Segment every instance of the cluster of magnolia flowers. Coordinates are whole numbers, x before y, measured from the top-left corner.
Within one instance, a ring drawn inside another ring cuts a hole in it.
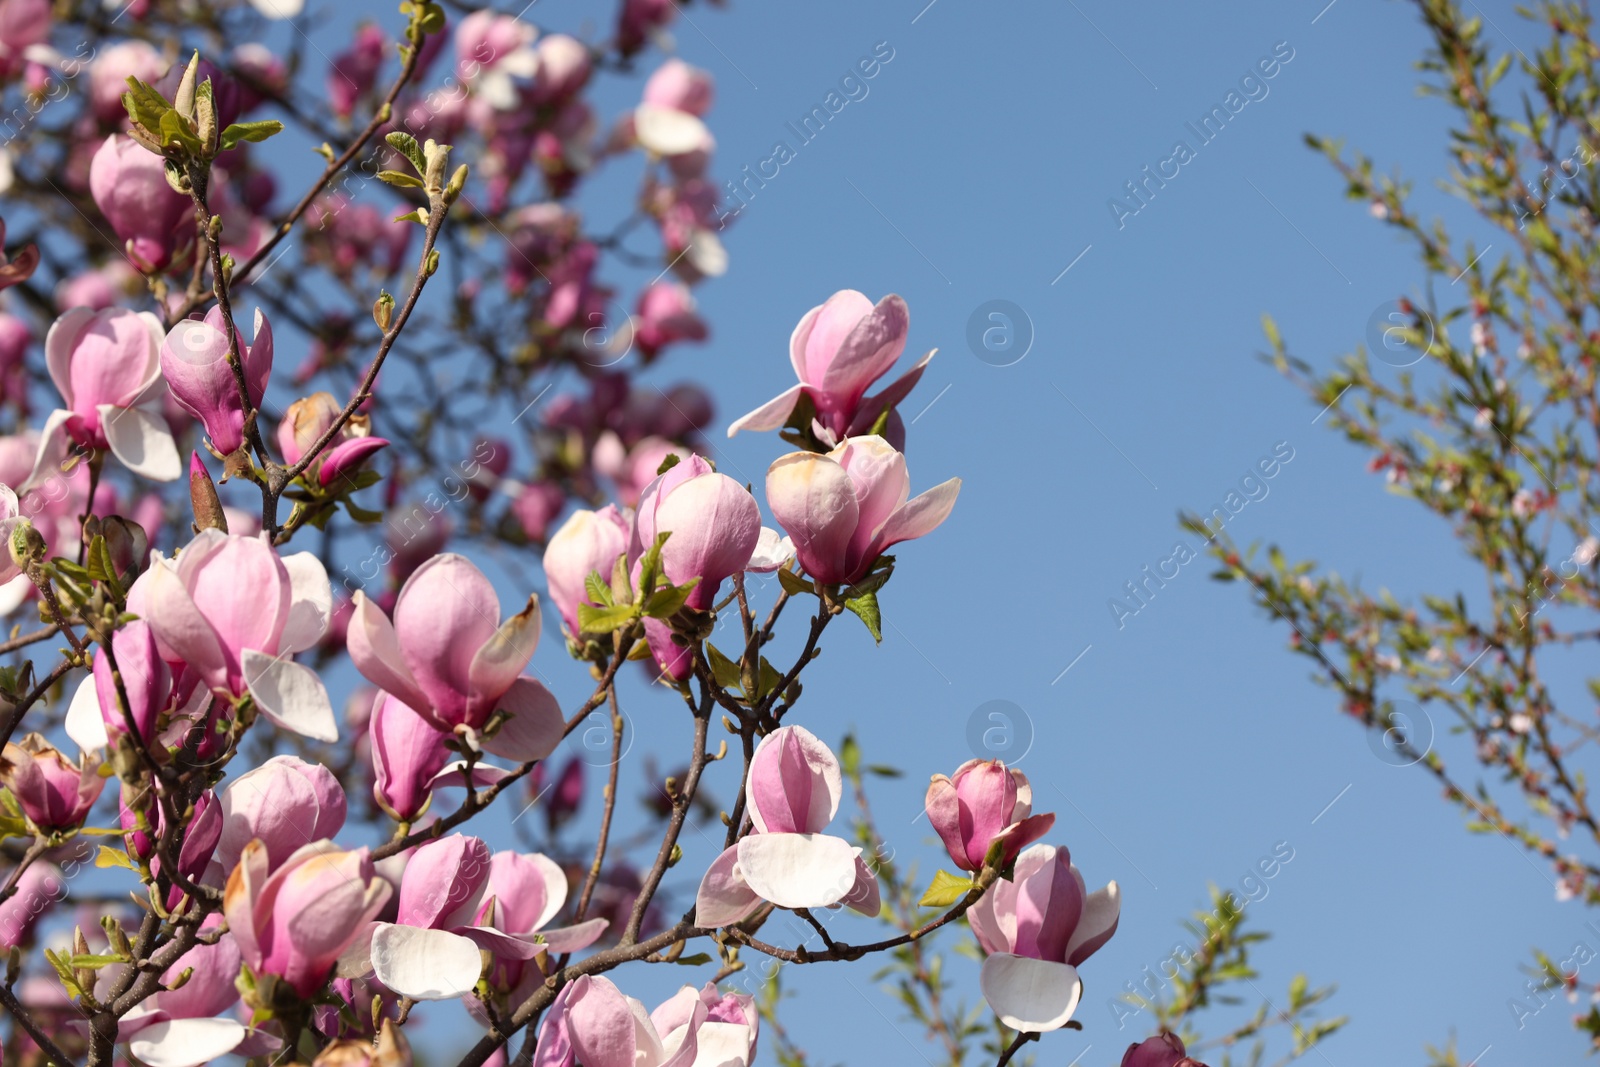
[[[499,500],[510,538],[541,543],[570,498],[592,498],[606,486],[631,503],[668,448],[692,448],[711,414],[704,396],[669,395],[673,410],[638,419],[622,359],[650,364],[671,346],[709,336],[690,287],[727,269],[717,186],[707,173],[716,144],[704,121],[715,97],[711,74],[671,58],[646,79],[637,105],[603,122],[587,92],[596,75],[666,39],[678,4],[628,0],[620,4],[610,39],[586,41],[489,10],[438,21],[412,46],[365,22],[327,63],[325,98],[342,122],[382,108],[393,117],[379,129],[444,143],[466,138],[476,152],[469,204],[500,239],[505,261],[498,291],[479,276],[462,283],[455,300],[495,321],[526,321],[537,366],[576,365],[592,395],[552,397],[529,422],[551,415],[522,458],[500,441],[472,493],[480,506]],[[45,261],[59,319],[49,331],[51,373],[69,412],[50,424],[0,437],[0,481],[18,489],[22,508],[47,537],[55,519],[65,532],[83,513],[90,480],[84,467],[60,471],[63,446],[109,450],[131,471],[157,481],[181,478],[180,452],[169,445],[205,407],[232,406],[233,420],[207,419],[204,428],[219,456],[242,446],[244,409],[238,390],[213,391],[220,317],[182,321],[207,296],[192,287],[206,243],[197,239],[194,201],[170,180],[162,157],[141,142],[123,101],[131,79],[173,99],[185,72],[183,57],[151,44],[180,6],[146,0],[117,6],[114,28],[150,23],[140,38],[68,51],[51,45],[63,29],[49,0],[0,0],[0,87],[20,92],[28,108],[75,111],[69,123],[50,122],[63,142],[59,167],[48,164],[50,185],[0,148],[0,189],[48,191],[40,210],[67,209],[66,192],[97,236],[84,250],[88,263]],[[304,268],[325,270],[351,296],[402,271],[418,229],[362,191],[405,164],[401,152],[379,135],[356,168],[310,201],[292,248]],[[281,253],[279,177],[267,150],[242,139],[210,160],[208,209],[221,218],[220,251],[235,262],[234,291],[261,284]],[[571,198],[606,160],[631,155],[647,161],[631,218],[654,227],[667,268],[627,305],[602,277],[604,258],[617,236],[590,235]],[[298,88],[284,59],[254,41],[198,62],[221,124],[249,123],[277,104],[292,107]],[[14,304],[0,305],[0,405],[29,422],[30,389],[23,361],[45,331]],[[318,311],[295,300],[316,339],[293,375],[296,385],[352,363],[356,324],[339,310]],[[366,406],[307,473],[311,492],[333,497],[351,469],[380,445],[366,433]],[[166,340],[182,366],[162,358],[167,387],[156,381],[155,361],[136,358],[126,304],[148,293],[183,334]],[[99,482],[91,513],[127,515],[156,543],[164,518],[158,493],[117,500],[125,485]],[[319,392],[285,416],[299,427],[279,434],[283,462],[292,466],[341,404]],[[272,360],[271,328],[257,318],[258,346],[246,346],[250,407],[261,405]],[[412,73],[389,109],[385,92],[409,46],[415,51]],[[301,3],[263,0],[253,6],[270,18],[294,18]],[[67,368],[74,345],[117,349]],[[13,609],[28,585],[0,591],[0,608]],[[90,321],[99,313],[117,314],[119,322]],[[35,249],[21,279],[40,263]]]
[[[191,948],[164,968],[162,988],[120,1019],[117,1040],[149,1067],[189,1067],[225,1054],[267,1055],[283,1045],[289,1020],[308,1022],[329,1040],[372,1041],[404,1060],[404,1037],[393,1026],[400,1004],[461,998],[485,1022],[506,1017],[610,926],[601,916],[558,926],[568,893],[566,873],[546,855],[501,851],[462,833],[405,838],[412,826],[426,827],[434,792],[447,786],[492,787],[551,755],[570,728],[552,692],[525,673],[541,633],[538,597],[507,617],[489,578],[465,556],[440,553],[418,565],[388,606],[357,591],[342,622],[343,647],[375,691],[365,725],[375,801],[411,847],[375,850],[337,845],[349,798],[329,768],[279,755],[222,788],[175,794],[162,767],[225,765],[257,721],[328,744],[340,734],[322,678],[295,656],[337,640],[335,599],[324,565],[311,552],[280,553],[268,537],[204,527],[173,556],[136,553],[115,571],[128,582],[120,624],[103,637],[66,713],[66,733],[83,751],[74,761],[36,733],[6,746],[0,778],[35,840],[61,845],[83,830],[111,771],[120,779],[121,864],[171,887],[152,907],[177,916],[208,896],[215,901]],[[574,513],[549,542],[544,567],[573,655],[601,664],[615,636],[638,625],[660,680],[674,686],[707,674],[704,617],[725,606],[724,587],[743,572],[778,572],[827,600],[867,595],[888,577],[887,549],[933,531],[953,510],[959,478],[912,497],[895,409],[927,362],[874,396],[868,392],[902,356],[910,323],[904,301],[843,291],[803,317],[790,341],[799,384],[734,428],[787,428],[806,448],[777,458],[767,474],[766,503],[780,529],[765,528],[753,493],[698,455],[669,455],[632,504]],[[1025,1034],[1066,1026],[1083,995],[1077,967],[1115,933],[1120,909],[1116,883],[1091,892],[1064,847],[1040,844],[1055,816],[1034,813],[1027,776],[997,761],[972,761],[931,781],[924,810],[963,878],[958,906],[985,953],[980,987],[1002,1023]],[[754,750],[744,788],[745,823],[700,879],[692,922],[700,932],[739,927],[773,908],[881,910],[877,876],[858,846],[828,831],[841,802],[841,765],[826,745],[801,725],[769,726]],[[215,453],[237,454],[242,410],[217,322],[184,322],[164,337],[146,315],[88,310],[66,314],[51,333],[48,365],[67,406],[48,418],[35,474],[59,466],[59,440],[147,473],[174,474],[171,439],[117,428],[147,392],[158,379],[203,423]],[[538,1028],[536,1065],[748,1064],[756,1046],[757,1016],[750,997],[690,986],[651,1012],[597,973],[563,983]],[[18,946],[63,895],[61,872],[41,861],[26,869],[0,904],[0,944]],[[124,963],[76,973],[77,989],[36,975],[24,985],[26,1004],[43,1012],[114,985]],[[11,569],[37,567],[43,555],[10,489],[0,489]],[[307,399],[278,432],[285,450],[333,424],[335,412]],[[246,385],[264,388],[273,339],[260,315],[252,344],[237,339]],[[357,466],[382,440],[360,435],[330,441],[319,471]],[[1131,1063],[1161,1063],[1154,1048],[1130,1050]],[[74,950],[96,951],[79,929]]]

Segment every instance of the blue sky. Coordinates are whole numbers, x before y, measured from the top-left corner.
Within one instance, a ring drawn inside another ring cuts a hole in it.
[[[1261,991],[1277,1002],[1294,971],[1340,987],[1331,1009],[1353,1021],[1308,1064],[1422,1063],[1422,1046],[1458,1035],[1461,1053],[1489,1067],[1573,1058],[1580,1045],[1559,1002],[1518,1027],[1506,1001],[1520,994],[1530,947],[1600,946],[1579,904],[1557,904],[1549,874],[1501,838],[1469,837],[1423,773],[1387,765],[1284,649],[1284,633],[1196,559],[1121,627],[1108,602],[1186,542],[1176,512],[1215,504],[1267,455],[1292,455],[1229,526],[1239,540],[1269,539],[1405,595],[1472,581],[1444,529],[1363,470],[1365,457],[1314,421],[1318,409],[1257,360],[1263,312],[1276,316],[1294,352],[1321,367],[1362,341],[1372,314],[1423,278],[1406,247],[1343,195],[1342,181],[1300,139],[1306,131],[1340,137],[1417,180],[1419,203],[1459,220],[1461,210],[1433,187],[1445,168],[1445,109],[1415,93],[1424,35],[1407,3],[1310,0],[1213,5],[1071,0],[1064,4],[822,0],[804,5],[693,6],[674,28],[680,55],[718,76],[716,175],[733,179],[787,142],[793,153],[726,231],[731,271],[698,291],[714,333],[707,346],[673,350],[661,380],[695,377],[712,385],[722,425],[790,384],[786,339],[798,316],[839,288],[904,295],[911,309],[910,353],[941,349],[905,411],[914,491],[959,474],[962,499],[942,530],[900,552],[880,647],[848,619],[833,632],[807,682],[800,720],[829,741],[854,728],[869,758],[902,766],[908,777],[877,787],[877,814],[897,854],[931,871],[942,855],[918,816],[925,777],[969,758],[968,722],[986,701],[1017,704],[1035,736],[1021,764],[1091,884],[1117,878],[1125,894],[1119,935],[1085,966],[1084,1032],[1050,1036],[1040,1062],[1114,1065],[1147,1016],[1119,1029],[1107,999],[1167,956],[1210,882],[1231,886],[1283,842],[1294,851],[1252,914],[1275,938],[1257,951]],[[844,972],[792,969],[787,1023],[818,1063],[915,1062],[921,1035],[859,965]],[[994,300],[1021,310],[1009,322],[1032,337],[1024,358],[978,357],[966,338]],[[890,57],[818,135],[803,145],[791,128],[873,52]],[[652,751],[687,732],[676,702],[637,686],[628,706]],[[782,445],[770,434],[715,441],[722,470],[758,484]],[[1134,215],[1123,186],[1161,168],[1181,139],[1194,151]],[[582,699],[583,676],[548,639],[535,662],[565,698]],[[527,16],[550,28],[581,31],[595,7],[541,0]],[[1497,47],[1531,36],[1508,2],[1481,5]],[[1189,130],[1232,90],[1250,100],[1208,144]],[[622,977],[647,1000],[692,974]],[[390,3],[343,6],[334,26],[367,10],[393,24]],[[684,867],[689,882],[714,853],[691,839]],[[952,962],[976,997],[976,965]],[[1273,76],[1240,84],[1271,56]]]

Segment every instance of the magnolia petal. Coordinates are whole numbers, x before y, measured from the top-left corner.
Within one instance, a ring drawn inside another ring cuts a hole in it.
[[[227,1054],[236,1048],[248,1033],[245,1026],[236,1020],[227,1018],[171,1019],[155,1023],[143,1029],[127,1043],[132,1056],[150,1067],[197,1067]]]
[[[1099,890],[1085,896],[1081,916],[1066,949],[1066,962],[1076,966],[1104,945],[1116,931],[1120,915],[1120,889],[1117,882],[1113,881]]]
[[[783,908],[809,908],[831,906],[847,896],[856,883],[858,850],[842,838],[827,834],[767,833],[747,836],[737,844],[739,869],[750,888],[761,897]]]
[[[954,507],[961,485],[961,478],[953,478],[914,497],[891,515],[878,535],[877,546],[879,553],[896,543],[924,536],[943,523]]]
[[[260,712],[279,727],[315,740],[331,743],[338,741],[337,723],[325,686],[314,671],[287,658],[269,656],[254,649],[241,651],[240,664],[248,688]]]
[[[473,655],[468,668],[468,681],[474,691],[492,696],[504,693],[516,680],[530,660],[537,646],[541,631],[541,612],[537,596],[530,596],[526,607],[500,624],[493,634]]]
[[[333,608],[331,585],[325,567],[312,552],[300,552],[280,557],[291,584],[291,600],[288,616],[278,643],[278,651],[285,654],[299,653],[316,645],[326,633]]]
[[[1001,1021],[1015,1030],[1033,1033],[1048,1032],[1062,1027],[1070,1020],[1081,998],[1082,985],[1075,968],[1066,964],[1002,953],[989,956],[983,963],[980,974],[980,986],[985,999]]]
[[[749,1062],[751,1051],[751,1028],[743,1024],[713,1021],[706,1021],[693,1031],[697,1045],[697,1053],[692,1062],[693,1067],[740,1067]]]
[[[761,900],[744,879],[738,864],[738,845],[725,850],[713,863],[704,876],[697,892],[695,924],[703,929],[713,929],[737,923],[750,916],[759,908]]]
[[[876,876],[858,854],[856,861],[856,879],[850,890],[840,903],[870,918],[876,918],[882,910],[880,888]]]
[[[12,487],[19,495],[48,484],[62,477],[62,465],[68,458],[72,444],[66,430],[68,422],[74,417],[72,412],[61,408],[51,412],[39,434],[38,448],[32,470],[22,484]]]
[[[463,772],[467,765],[465,760],[458,760],[451,763],[438,772],[428,783],[429,790],[441,788],[458,787],[464,788],[467,784]],[[475,787],[488,787],[497,784],[512,773],[506,769],[482,763],[474,763],[471,772],[471,784]]]
[[[376,978],[390,989],[416,1000],[442,1000],[459,998],[471,992],[480,977],[482,962],[478,946],[474,941],[453,932],[381,923],[372,936],[371,958]]]
[[[347,472],[354,470],[371,455],[387,446],[390,442],[382,437],[367,436],[348,439],[332,447],[323,458],[317,477],[319,484],[325,487]]]
[[[353,611],[347,629],[347,650],[358,671],[370,682],[399,699],[424,717],[432,702],[421,690],[402,655],[398,637],[393,624],[380,608],[359,589],[353,597]]]
[[[303,11],[305,0],[250,0],[252,6],[268,18],[275,19],[291,19],[297,16]]]
[[[546,949],[557,954],[565,954],[586,948],[597,940],[604,932],[609,925],[609,919],[595,918],[567,927],[562,927],[539,931],[540,936]]]
[[[227,676],[227,663],[214,628],[201,613],[176,570],[175,561],[159,558],[153,562],[147,574],[146,616],[164,653],[169,651],[199,675],[216,685]],[[184,553],[204,552],[210,539],[197,536]]]
[[[639,104],[633,114],[635,135],[640,145],[656,155],[665,156],[680,155],[698,149],[710,135],[700,118],[686,112],[649,104]]]
[[[96,690],[95,677],[90,673],[78,686],[66,713],[64,726],[67,734],[83,751],[90,752],[106,747],[109,742]]]
[[[63,312],[52,324],[47,333],[45,344],[46,363],[49,376],[69,408],[73,400],[70,370],[72,352],[84,328],[97,312],[91,307],[75,307]]]
[[[730,425],[726,435],[731,438],[742,430],[759,431],[768,431],[781,428],[787,421],[800,397],[805,385],[796,384],[778,396],[740,418]]]
[[[726,273],[730,261],[725,247],[715,232],[704,228],[692,230],[685,254],[686,260],[698,273],[706,277],[719,277]]]
[[[869,433],[881,413],[887,408],[893,408],[905,398],[919,381],[937,349],[928,352],[918,363],[879,393],[864,398],[847,432],[851,436]]]
[[[565,732],[565,722],[555,696],[541,683],[534,679],[523,677],[516,680],[499,701],[499,707],[510,714],[492,738],[485,739],[483,748],[494,755],[518,762],[527,762],[545,758],[560,744]]]
[[[136,474],[154,481],[173,481],[180,477],[183,468],[175,443],[165,421],[159,415],[137,407],[120,408],[109,404],[96,406],[110,450],[123,465]]]
[[[532,959],[546,951],[545,946],[537,943],[531,938],[506,933],[491,927],[458,927],[457,932],[484,950],[499,958],[510,959]]]
[[[8,615],[22,605],[35,588],[29,578],[21,574],[5,582],[0,582],[0,618]]]
[[[778,569],[788,563],[794,556],[793,544],[789,538],[781,535],[775,530],[763,526],[760,530],[755,550],[745,568],[748,572],[769,573]]]

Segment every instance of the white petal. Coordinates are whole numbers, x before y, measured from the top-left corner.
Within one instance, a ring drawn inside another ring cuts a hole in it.
[[[19,495],[62,478],[61,465],[69,455],[71,444],[66,432],[66,422],[73,417],[70,411],[57,409],[49,415],[39,437],[39,444],[33,468],[28,478],[20,485],[13,487]]]
[[[111,451],[124,466],[136,474],[154,481],[175,481],[182,474],[182,464],[174,441],[165,420],[159,415],[138,407],[120,408],[110,405],[98,405],[97,409]]]
[[[742,430],[763,431],[778,429],[786,423],[800,397],[804,384],[796,384],[783,393],[743,416],[730,425],[726,435],[731,438]]]
[[[106,747],[109,742],[98,699],[94,676],[92,672],[79,684],[66,713],[64,726],[67,734],[83,751],[93,751]]]
[[[482,967],[479,948],[473,941],[450,932],[382,923],[374,933],[371,948],[373,968],[378,980],[390,989],[416,1000],[442,1000],[459,998],[470,993],[478,981]]]
[[[34,588],[32,582],[24,575],[20,575],[4,583],[0,583],[0,618],[8,615],[19,607],[28,599],[29,591]]]
[[[338,740],[337,725],[327,692],[320,678],[309,668],[284,657],[274,657],[248,648],[241,653],[240,663],[247,686],[260,712],[279,727],[315,740],[331,743]]]
[[[1111,881],[1107,886],[1085,896],[1081,916],[1066,949],[1066,954],[1069,961],[1080,948],[1093,941],[1104,942],[1116,929],[1120,914],[1120,888],[1117,882]]]
[[[1038,1033],[1059,1029],[1071,1019],[1081,997],[1082,985],[1075,968],[1066,964],[1003,953],[989,956],[983,963],[980,975],[980,984],[984,997],[1001,1021],[1015,1030]]]
[[[718,277],[726,273],[728,268],[729,258],[725,248],[714,232],[706,229],[696,229],[692,232],[685,258],[700,274],[709,277]]]
[[[144,1029],[128,1042],[128,1049],[133,1057],[151,1067],[195,1067],[221,1057],[232,1051],[246,1036],[246,1027],[236,1020],[224,1018],[175,1019],[157,1023]]]
[[[786,564],[794,555],[794,549],[790,538],[781,535],[775,530],[765,527],[761,527],[756,547],[745,569],[753,572],[764,573],[774,571]]]
[[[320,641],[326,632],[332,612],[332,597],[330,581],[322,563],[312,552],[300,552],[281,557],[291,582],[291,602],[288,618],[279,641],[279,652],[291,654],[306,650]]]
[[[634,111],[635,136],[641,146],[658,155],[669,156],[684,154],[698,149],[710,135],[700,118],[683,111],[647,104],[640,104]]]
[[[750,1060],[751,1028],[742,1024],[708,1021],[700,1026],[697,1032],[697,1054],[692,1067],[744,1067]]]
[[[824,907],[837,903],[850,892],[856,881],[856,860],[860,850],[841,838],[825,834],[759,833],[744,838],[737,846],[739,870],[752,890],[764,899],[784,908]]]
[[[252,6],[269,18],[278,19],[288,19],[298,16],[304,8],[304,0],[250,0]]]

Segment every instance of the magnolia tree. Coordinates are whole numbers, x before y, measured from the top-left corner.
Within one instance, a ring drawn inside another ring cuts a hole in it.
[[[297,0],[135,0],[125,6],[0,0],[0,74],[13,109],[0,175],[13,234],[0,267],[0,613],[9,625],[0,648],[1,1051],[13,1064],[190,1066],[232,1056],[272,1063],[409,1065],[415,1028],[460,1003],[478,1026],[449,1040],[461,1062],[636,1067],[750,1064],[763,1033],[779,1062],[804,1063],[798,1040],[778,1022],[779,964],[880,967],[953,1064],[979,1054],[1004,1065],[1044,1033],[1080,1027],[1081,967],[1118,930],[1120,893],[1079,873],[1021,771],[984,759],[930,777],[928,864],[955,867],[927,879],[901,867],[873,826],[862,753],[821,714],[802,726],[797,708],[825,630],[848,613],[876,638],[895,546],[933,533],[957,505],[958,477],[912,495],[898,408],[928,360],[894,375],[911,328],[905,301],[841,290],[800,318],[789,343],[797,384],[728,429],[782,433],[760,492],[715,470],[697,433],[712,421],[705,392],[633,381],[674,346],[707,337],[689,288],[724,271],[706,72],[658,55],[677,4],[626,0],[604,33],[582,41],[476,5],[407,0],[391,25],[364,25],[324,68],[293,43],[281,55],[253,40],[272,21],[300,16]],[[1188,1017],[1218,984],[1252,977],[1238,900],[1219,893],[1174,955],[1167,999],[1104,979],[1154,1035],[1127,1048],[1125,1066],[1187,1066]],[[649,825],[625,838],[615,817],[627,725],[617,684],[624,669],[647,672],[687,738],[675,773],[654,776]],[[1294,1028],[1293,1058],[1339,1024],[1307,1022],[1325,993],[1294,983],[1287,1012],[1259,1013],[1218,1040],[1229,1047],[1279,1023]],[[588,698],[565,705],[529,670],[549,603]],[[598,230],[574,206],[590,175],[631,165],[639,171],[638,196]],[[565,738],[600,714],[612,755],[598,790],[576,759],[545,772]],[[984,1008],[957,999],[933,943],[969,930]],[[704,969],[652,1010],[627,993],[635,968],[666,964]],[[544,809],[544,849],[492,814],[527,797]],[[692,819],[720,837],[720,855],[693,870],[679,841]],[[644,264],[655,275],[625,307],[601,274]],[[634,104],[602,119],[591,88],[633,79]],[[739,768],[731,804],[719,808],[701,779],[720,760]],[[590,797],[598,824],[577,846],[559,835]],[[542,558],[546,600],[518,577],[517,558]],[[336,673],[364,682],[337,712],[326,683]],[[307,169],[278,150],[298,136],[322,158]],[[383,546],[362,556],[363,529],[382,521]],[[502,415],[517,440],[482,435]]]

